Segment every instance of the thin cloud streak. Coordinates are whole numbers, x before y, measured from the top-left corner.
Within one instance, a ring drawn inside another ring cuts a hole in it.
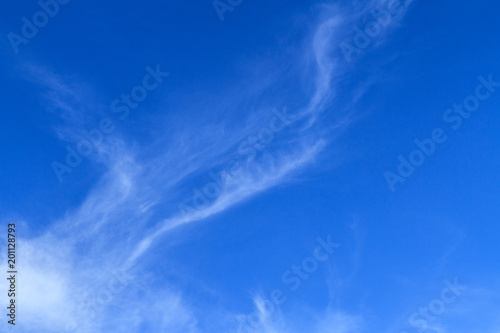
[[[36,283],[50,279],[57,282],[56,292],[49,300],[50,304],[65,304],[63,313],[47,327],[44,323],[49,315],[45,307],[36,302],[27,313],[31,319],[24,322],[23,328],[33,329],[39,327],[47,331],[54,329],[64,330],[68,322],[77,322],[84,331],[100,331],[109,319],[103,314],[95,318],[86,318],[78,308],[86,300],[85,291],[94,289],[96,285],[107,283],[107,272],[133,269],[141,257],[167,234],[180,227],[218,214],[256,195],[283,183],[315,161],[330,140],[320,129],[326,126],[318,121],[320,115],[332,101],[335,91],[335,74],[342,70],[335,50],[348,18],[336,14],[319,24],[309,45],[313,61],[313,71],[306,73],[315,84],[310,98],[298,112],[301,126],[288,130],[289,146],[278,146],[267,154],[271,157],[242,162],[241,172],[230,180],[227,187],[211,204],[184,215],[175,210],[168,218],[154,216],[161,204],[176,206],[179,202],[180,187],[197,174],[217,165],[228,156],[241,140],[260,127],[260,113],[248,118],[250,122],[216,137],[225,139],[221,145],[207,145],[199,137],[200,125],[189,128],[187,135],[176,137],[178,145],[172,144],[160,150],[143,152],[133,146],[129,149],[117,134],[103,143],[98,151],[98,158],[108,169],[81,204],[50,227],[46,234],[36,239],[24,240],[26,273],[34,284],[31,288],[34,300],[45,300],[49,291]],[[34,77],[50,89],[49,100],[55,108],[61,108],[65,119],[74,117],[78,120],[70,123],[58,133],[70,133],[88,120],[78,108],[81,99],[56,76],[41,75],[33,69]],[[198,332],[196,319],[179,293],[164,292],[165,301],[155,297],[152,323],[154,318],[159,318],[179,307],[175,315],[156,325],[155,330],[169,329],[188,332]],[[316,329],[318,333],[328,332],[332,324],[338,327],[336,333],[352,333],[358,325],[357,319],[337,314],[328,314]],[[125,332],[128,327],[139,328],[141,321],[128,311],[112,321]],[[268,324],[261,332],[292,332],[265,318]],[[60,246],[50,245],[40,251],[32,251],[40,244],[54,244],[50,239],[57,239]],[[134,308],[133,300],[126,300],[125,293],[114,296]],[[40,258],[50,258],[46,268],[36,264]],[[47,267],[57,267],[60,274],[50,273]],[[68,134],[63,138],[77,140]],[[341,126],[350,126],[348,121]],[[53,256],[62,252],[64,256]]]

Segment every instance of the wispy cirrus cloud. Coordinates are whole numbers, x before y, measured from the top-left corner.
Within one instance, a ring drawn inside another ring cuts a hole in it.
[[[338,46],[350,24],[361,13],[336,6],[323,6],[322,18],[303,48],[298,48],[296,58],[306,62],[294,67],[293,75],[306,79],[308,95],[301,105],[293,107],[294,122],[253,158],[244,157],[239,150],[242,141],[256,136],[269,122],[275,102],[260,88],[271,85],[267,77],[247,88],[253,100],[262,98],[249,115],[246,109],[238,119],[224,120],[217,117],[217,122],[192,121],[187,126],[164,122],[158,126],[173,126],[172,131],[151,141],[148,147],[140,146],[124,131],[104,139],[95,156],[105,167],[105,171],[78,207],[69,210],[40,237],[23,240],[22,267],[32,299],[20,299],[20,303],[31,304],[25,311],[26,318],[19,327],[25,331],[77,331],[88,332],[111,331],[120,332],[143,331],[206,332],[197,319],[199,312],[189,299],[171,283],[165,280],[160,284],[151,283],[142,296],[138,267],[142,267],[140,261],[146,254],[155,255],[153,250],[163,237],[186,224],[198,222],[232,208],[256,195],[283,183],[314,163],[319,154],[331,143],[331,127],[340,132],[350,125],[350,118],[341,118],[338,124],[324,124],[323,115],[332,104],[344,65]],[[69,80],[38,67],[30,67],[30,75],[46,89],[45,97],[52,109],[59,109],[66,125],[55,129],[62,139],[74,142],[80,137],[73,134],[91,121],[93,106],[84,108],[79,84],[67,84]],[[192,189],[206,174],[237,158],[240,170],[229,178],[216,197],[205,205],[182,213],[177,207],[192,198]],[[333,332],[340,333],[359,332],[363,319],[336,311],[327,311],[311,320],[313,333]],[[270,316],[263,318],[264,325],[255,332],[298,332],[299,323],[285,324],[287,316],[281,318]],[[228,330],[235,329],[236,315],[227,310],[227,321],[218,325]],[[273,84],[279,85],[290,78],[273,75]],[[276,100],[285,100],[295,92],[284,91]],[[199,113],[201,119],[208,112],[217,114],[217,110],[204,110]],[[62,309],[55,315],[46,304]],[[95,109],[101,112],[104,108],[96,104]],[[241,101],[235,100],[228,104],[236,105]],[[166,118],[158,116],[160,123]],[[243,100],[250,97],[236,96]]]

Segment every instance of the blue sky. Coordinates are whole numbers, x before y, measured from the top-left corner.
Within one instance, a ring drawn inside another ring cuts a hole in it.
[[[494,1],[438,2],[378,0],[364,1],[265,1],[102,2],[46,0],[5,4],[0,25],[3,37],[0,49],[2,119],[1,123],[0,218],[5,228],[14,220],[17,226],[19,270],[16,326],[8,325],[6,315],[0,324],[4,332],[366,333],[459,332],[499,333],[500,294],[498,261],[499,181],[500,69],[497,13],[500,6]],[[0,271],[7,272],[7,243],[1,242]],[[7,282],[2,283],[2,304],[7,305]]]

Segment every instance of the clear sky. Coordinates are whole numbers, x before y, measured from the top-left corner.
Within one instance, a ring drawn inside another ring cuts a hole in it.
[[[500,127],[500,5],[495,1],[422,1],[416,0],[320,1],[113,1],[41,0],[4,3],[0,23],[1,112],[0,193],[0,276],[7,276],[7,224],[16,222],[18,272],[15,327],[7,322],[7,280],[2,278],[0,297],[1,332],[363,333],[500,333],[499,199]]]

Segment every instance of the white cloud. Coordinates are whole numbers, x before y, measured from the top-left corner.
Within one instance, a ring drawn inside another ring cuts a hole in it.
[[[122,292],[110,292],[116,277],[114,272],[136,267],[140,258],[145,254],[167,233],[184,224],[199,221],[229,209],[255,195],[285,182],[312,163],[328,143],[329,138],[324,136],[320,116],[335,94],[336,75],[342,65],[336,50],[342,30],[350,19],[335,13],[319,24],[309,45],[311,57],[303,56],[313,63],[299,68],[313,68],[306,74],[313,84],[312,94],[299,113],[297,124],[289,128],[285,137],[268,151],[268,156],[251,160],[240,159],[241,171],[231,179],[228,185],[210,204],[183,215],[176,207],[186,196],[185,186],[197,176],[209,171],[235,156],[239,142],[264,127],[262,119],[268,110],[264,108],[257,110],[239,126],[226,126],[221,132],[217,124],[207,129],[199,122],[194,122],[180,134],[167,137],[174,142],[161,146],[169,140],[160,137],[153,149],[128,148],[118,134],[108,138],[98,151],[99,158],[108,169],[88,194],[79,207],[68,211],[66,215],[51,226],[43,237],[22,240],[20,284],[23,292],[19,297],[21,322],[20,329],[26,332],[51,332],[65,329],[66,325],[76,324],[82,332],[119,331],[161,331],[197,333],[201,330],[192,305],[181,293],[172,291],[168,281],[163,281],[162,287],[152,287],[142,295],[135,290],[141,286],[137,278],[130,279]],[[58,132],[74,143],[78,136],[71,136],[72,131],[88,121],[79,108],[83,98],[76,92],[81,85],[66,85],[61,77],[30,67],[32,75],[49,90],[48,99],[54,108],[63,110],[63,119],[76,119]],[[357,332],[362,322],[361,318],[335,312],[328,312],[313,323],[313,333],[346,333]],[[263,316],[264,325],[257,332],[275,333],[298,332],[294,328],[284,324],[284,317]],[[249,87],[253,94],[260,87]],[[175,207],[165,212],[160,207]],[[270,86],[264,78],[265,86]]]

